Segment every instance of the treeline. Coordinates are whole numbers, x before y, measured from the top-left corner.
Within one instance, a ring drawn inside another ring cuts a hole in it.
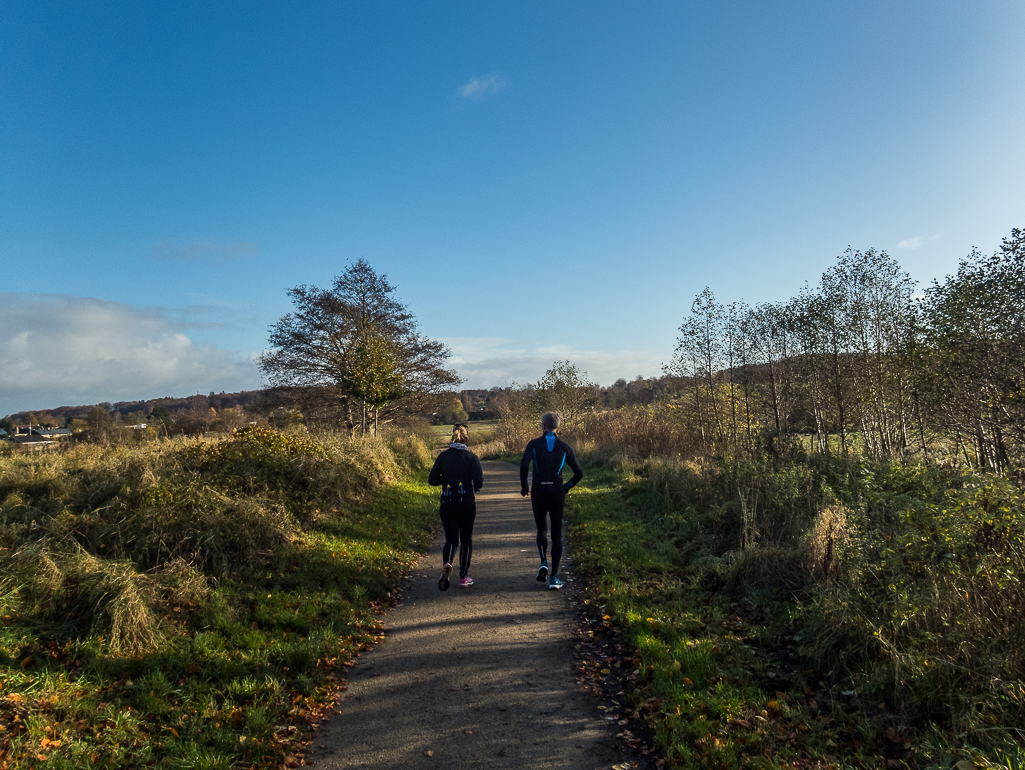
[[[120,430],[128,430],[144,425],[151,431],[168,435],[178,434],[198,435],[211,430],[233,430],[248,424],[278,424],[294,421],[294,415],[276,406],[264,391],[245,391],[234,393],[213,393],[182,398],[164,398],[80,406],[65,406],[34,412],[18,412],[0,420],[0,427],[10,432],[17,426],[37,426],[47,428],[69,428],[75,433],[87,433],[105,438]]]
[[[532,384],[525,386],[493,387],[489,389],[465,389],[451,395],[433,415],[436,424],[449,424],[457,422],[501,419],[510,402],[525,396],[531,398],[537,394],[537,385]],[[674,393],[678,388],[677,378],[668,375],[657,378],[646,378],[639,376],[634,380],[618,379],[611,386],[603,387],[587,382],[588,395],[586,401],[593,408],[615,409],[630,406],[645,406],[653,403],[667,394]]]
[[[243,391],[234,393],[210,393],[206,396],[200,394],[180,398],[166,397],[155,399],[73,406],[63,406],[42,410],[17,412],[5,417],[12,425],[37,425],[56,428],[69,426],[73,420],[86,420],[96,406],[102,406],[116,422],[131,424],[143,422],[152,415],[154,409],[162,407],[172,415],[198,408],[219,410],[239,407],[250,409],[263,398],[263,391]]]
[[[991,257],[975,251],[962,260],[956,273],[917,292],[916,283],[887,252],[847,250],[815,285],[788,300],[749,306],[741,302],[721,305],[707,287],[694,301],[681,327],[677,348],[666,373],[678,377],[683,389],[676,402],[681,418],[692,428],[695,442],[707,453],[763,448],[778,453],[790,451],[803,437],[807,448],[826,453],[863,453],[877,459],[934,458],[930,455],[956,456],[976,468],[999,471],[1021,466],[1025,449],[1025,336],[1023,330],[1025,299],[1025,230],[1014,229]]]

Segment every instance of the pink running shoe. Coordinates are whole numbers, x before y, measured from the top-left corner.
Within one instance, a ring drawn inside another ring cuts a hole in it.
[[[472,586],[474,582],[470,576],[466,576],[459,579],[458,583],[459,587],[464,588]]]

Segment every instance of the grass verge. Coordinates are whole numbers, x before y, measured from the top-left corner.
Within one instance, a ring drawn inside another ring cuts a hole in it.
[[[1014,681],[991,682],[988,674],[958,681],[977,706],[969,732],[964,700],[932,688],[930,667],[943,658],[934,633],[923,627],[932,606],[919,588],[935,576],[944,586],[960,553],[969,564],[972,515],[948,501],[979,494],[993,503],[981,520],[982,531],[1013,530],[1020,518],[1018,495],[997,482],[958,489],[942,506],[898,473],[890,480],[862,468],[860,491],[833,489],[849,502],[864,526],[848,528],[853,544],[841,542],[835,504],[791,548],[771,547],[765,534],[770,522],[745,507],[742,499],[725,504],[698,475],[681,466],[671,478],[663,464],[632,462],[607,456],[588,461],[585,482],[570,495],[569,539],[587,585],[583,597],[592,636],[607,638],[604,675],[623,718],[645,721],[670,768],[1022,767],[1025,754],[1016,740],[1023,701]],[[901,644],[899,666],[873,636],[873,630],[895,631],[910,627]],[[859,590],[840,590],[837,573],[855,551],[865,573],[846,582]],[[829,560],[816,551],[815,531],[827,526],[835,535]],[[1013,634],[1014,618],[996,618],[990,636]],[[963,709],[947,717],[921,709],[934,701]],[[953,627],[957,649],[969,649],[967,629]],[[1013,569],[1003,576],[1004,597],[1019,585]],[[943,572],[929,568],[938,539]],[[1010,658],[988,649],[994,662],[1006,667]],[[886,588],[897,584],[894,569],[907,581],[895,592]],[[880,500],[901,498],[884,511]],[[942,527],[944,511],[952,512],[949,527]],[[768,492],[762,488],[763,513],[768,507]],[[948,617],[968,618],[963,608]]]
[[[347,665],[380,635],[378,615],[415,559],[429,545],[436,527],[436,507],[422,469],[407,471],[404,481],[384,444],[368,448],[338,439],[292,441],[267,434],[212,449],[181,445],[160,452],[175,459],[169,464],[132,457],[7,458],[0,477],[6,579],[0,601],[0,768],[217,768],[297,766],[313,729],[337,698]],[[301,506],[275,497],[274,489],[291,484],[306,494]],[[218,511],[234,512],[221,531],[208,527]],[[231,526],[264,530],[263,540],[231,532]],[[123,537],[115,542],[111,534],[119,526]],[[356,467],[379,469],[361,476]]]

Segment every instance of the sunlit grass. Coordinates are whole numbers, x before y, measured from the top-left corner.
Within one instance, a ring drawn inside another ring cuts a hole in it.
[[[284,507],[295,523],[265,551],[240,552],[208,540],[190,569],[199,576],[202,590],[190,583],[193,573],[135,565],[131,574],[157,619],[153,643],[132,651],[111,647],[110,626],[88,622],[72,624],[25,601],[48,595],[8,579],[0,596],[0,757],[10,768],[125,767],[278,767],[308,741],[312,726],[332,703],[346,666],[360,650],[380,637],[379,615],[410,565],[430,541],[436,526],[436,508],[421,471],[406,481],[376,475],[374,495],[357,497],[358,473],[397,473],[386,447],[372,445],[364,457],[358,444],[332,438],[296,455],[276,451],[273,435],[259,457],[237,456],[290,484],[288,473],[312,473],[319,482],[303,511],[251,485],[251,515]],[[23,456],[0,458],[1,559],[33,542],[47,554],[75,553],[52,536],[68,515],[92,528],[104,528],[104,511],[118,513],[124,539],[120,552],[129,564],[154,552],[144,547],[147,515],[160,516],[195,499],[184,492],[204,477],[202,453],[197,471],[180,472],[181,442],[168,446],[110,450],[112,457],[93,447],[27,463]],[[62,588],[74,565],[84,576],[108,566],[103,554],[74,562],[57,561],[56,608],[71,588]],[[96,542],[87,530],[72,543],[81,551]],[[211,489],[226,489],[237,482],[207,475]],[[225,561],[201,557],[214,550],[227,554]],[[425,452],[406,446],[406,462]]]
[[[589,577],[585,600],[597,632],[616,626],[633,655],[621,680],[623,709],[648,722],[671,767],[798,767],[810,761],[836,766],[879,767],[896,755],[946,767],[961,759],[1000,766],[1020,760],[1020,727],[1025,699],[1013,673],[1021,658],[1010,643],[1020,621],[1021,587],[1022,496],[1001,480],[861,466],[796,469],[736,469],[732,478],[759,490],[759,509],[747,524],[759,533],[743,548],[745,520],[740,504],[727,496],[723,472],[677,461],[639,460],[604,449],[588,464],[585,482],[570,496],[569,535],[576,560]],[[944,696],[939,684],[953,682],[943,663],[956,653],[971,665],[957,668],[957,700],[946,696],[947,714],[934,715],[926,706]],[[823,498],[852,512],[815,534]],[[991,602],[997,574],[1001,575],[1005,615],[996,616]],[[873,642],[873,629],[885,629],[900,656]],[[936,542],[955,557],[932,559]],[[935,586],[950,586],[947,596],[935,598]],[[949,622],[946,636],[930,629]],[[828,482],[831,492],[815,499]],[[838,539],[847,526],[849,541]]]

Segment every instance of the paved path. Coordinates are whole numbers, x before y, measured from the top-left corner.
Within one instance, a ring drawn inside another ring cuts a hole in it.
[[[441,769],[506,768],[589,770],[624,761],[613,747],[613,731],[596,707],[598,703],[578,685],[573,669],[573,611],[566,594],[534,581],[538,561],[529,501],[519,496],[518,468],[507,463],[488,462],[484,464],[485,483],[478,502],[471,573],[475,586],[459,589],[454,576],[448,592],[437,590],[442,540],[438,540],[414,570],[401,602],[384,616],[385,641],[364,656],[353,669],[339,715],[324,723],[316,734],[307,762],[321,768]]]

